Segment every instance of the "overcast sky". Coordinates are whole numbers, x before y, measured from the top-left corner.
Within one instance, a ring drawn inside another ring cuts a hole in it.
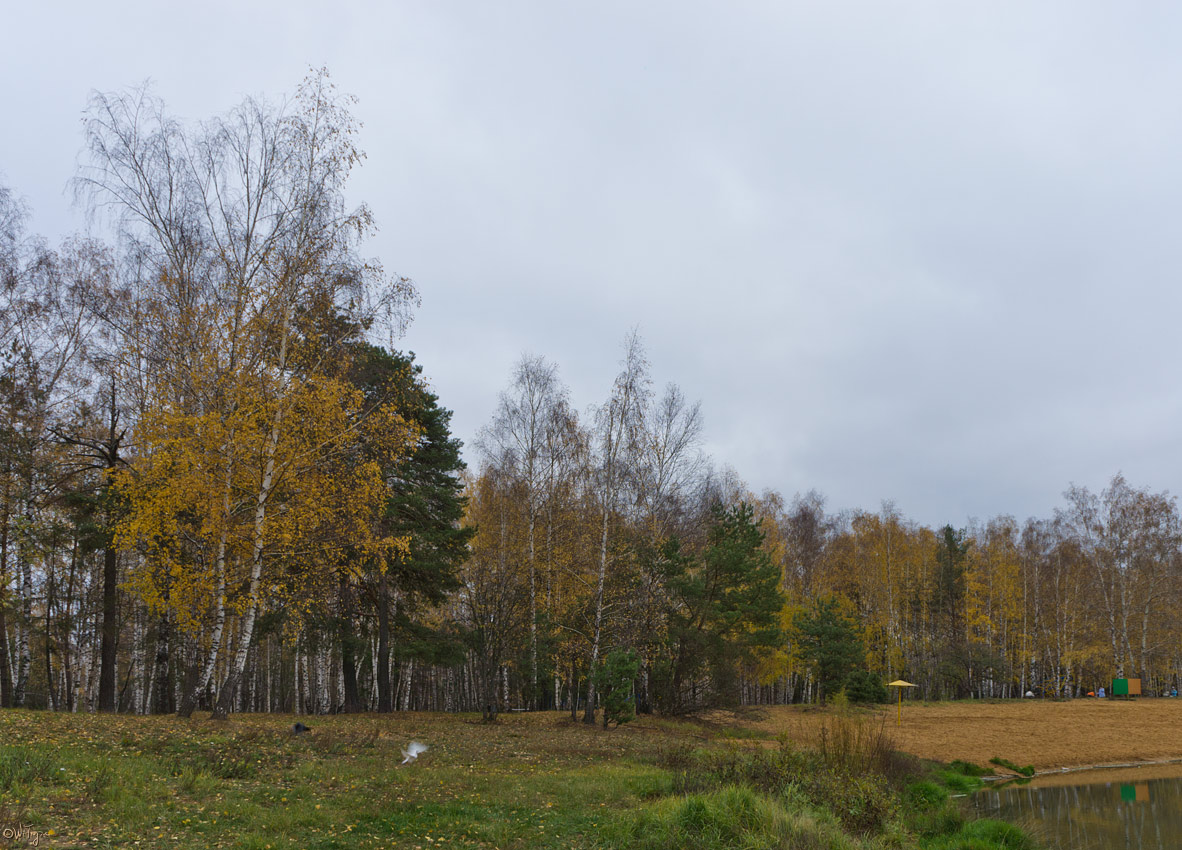
[[[418,284],[423,302],[401,347],[415,351],[465,443],[487,421],[519,355],[528,351],[556,362],[580,409],[606,398],[630,327],[640,328],[658,387],[671,380],[703,403],[708,451],[758,490],[821,491],[832,509],[876,509],[888,498],[908,517],[933,525],[998,515],[1049,516],[1070,482],[1099,489],[1119,470],[1136,486],[1177,490],[1182,479],[1182,394],[1178,393],[1182,306],[1182,6],[1175,3],[734,2],[215,2],[153,3],[5,3],[0,58],[0,178],[33,207],[32,229],[55,240],[87,225],[65,191],[82,146],[80,118],[90,90],[114,91],[149,79],[175,114],[195,120],[226,111],[246,96],[291,94],[310,65],[327,65],[340,89],[355,94],[368,160],[352,181],[352,196],[371,205],[382,229],[366,251]]]

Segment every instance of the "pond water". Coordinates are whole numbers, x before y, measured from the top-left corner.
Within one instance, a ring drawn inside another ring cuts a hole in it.
[[[1182,850],[1182,763],[1144,767],[1071,772],[1035,778],[1027,784],[991,785],[972,795],[971,801],[978,815],[1013,822],[1027,830],[1046,847],[1070,850]]]

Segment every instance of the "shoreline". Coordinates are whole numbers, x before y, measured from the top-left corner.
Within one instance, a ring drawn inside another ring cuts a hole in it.
[[[1182,756],[1176,757],[1119,763],[1108,763],[1072,766],[1065,766],[1058,768],[1051,768],[1041,771],[1036,771],[1035,777],[1051,775],[1060,775],[1064,773],[1141,768],[1160,765],[1182,764]]]
[[[1038,787],[1052,787],[1063,785],[1098,784],[1133,779],[1141,781],[1182,778],[1182,757],[1054,768],[1037,771],[1034,776],[1027,778],[1020,775],[997,775],[981,777],[985,782],[984,790],[994,783],[1007,784],[1025,779],[1023,785],[1030,783]]]
[[[1177,730],[1182,726],[1182,700],[1150,699],[1134,701],[998,702],[972,701],[903,705],[902,724],[898,726],[895,706],[869,711],[863,717],[884,721],[894,749],[925,759],[946,763],[959,759],[989,768],[991,758],[1000,757],[1018,765],[1034,765],[1035,777],[1158,766],[1164,767],[1182,762]],[[833,716],[828,709],[788,707],[765,707],[758,719],[737,724],[765,732],[770,737],[782,735],[805,744],[817,739],[821,727]]]

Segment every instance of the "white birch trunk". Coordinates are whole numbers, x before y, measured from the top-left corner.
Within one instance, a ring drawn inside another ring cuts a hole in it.
[[[371,636],[370,640],[371,648],[370,654],[371,660],[371,668],[370,697],[369,702],[371,706],[376,706],[378,699],[378,651],[376,637]]]
[[[214,717],[223,718],[228,715],[237,686],[245,666],[259,604],[258,592],[262,573],[267,504],[274,485],[277,449],[284,409],[281,397],[277,404],[264,454],[265,459],[263,477],[257,497],[252,535],[251,567],[246,610],[243,615],[239,638],[239,646],[214,712]],[[286,369],[286,358],[291,317],[291,306],[285,306],[279,351],[276,368],[281,380]]]
[[[599,567],[597,580],[596,601],[592,646],[588,676],[587,702],[584,713],[584,721],[589,723],[594,722],[596,691],[594,683],[594,676],[599,658],[604,608],[605,579],[606,575],[609,525],[609,510],[605,507],[603,515],[600,548]]]
[[[300,646],[300,640],[297,638],[294,655],[294,700],[293,713],[298,714],[303,714],[303,699],[301,655]]]
[[[15,707],[21,707],[25,704],[26,691],[31,664],[30,634],[32,625],[32,565],[24,544],[18,541],[16,549],[20,579],[20,605],[21,615],[18,619],[17,660],[13,702]],[[26,511],[26,521],[31,528],[33,520],[31,513]]]
[[[318,649],[317,669],[318,679],[318,714],[327,714],[331,707],[330,689],[332,682],[331,662],[327,648],[322,644]]]
[[[412,687],[415,664],[413,659],[403,665],[402,689],[401,711],[407,711],[410,709]]]
[[[536,585],[535,512],[533,504],[532,486],[532,462],[531,464],[531,479],[530,510],[528,530],[529,574],[530,609],[531,609],[530,628],[531,674],[528,707],[532,709],[537,708],[536,703],[538,687],[538,643],[537,626],[538,618]]]

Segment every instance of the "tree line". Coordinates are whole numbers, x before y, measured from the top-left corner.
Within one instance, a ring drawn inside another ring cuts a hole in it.
[[[200,706],[221,717],[233,710],[361,708],[369,697],[388,710],[397,696],[390,674],[401,645],[411,639],[447,646],[411,613],[442,600],[454,584],[454,564],[465,552],[458,443],[413,357],[374,343],[395,336],[416,302],[414,286],[359,252],[374,224],[366,207],[348,208],[343,197],[350,170],[361,160],[350,99],[337,94],[325,72],[315,72],[281,105],[248,100],[229,113],[194,127],[182,124],[147,89],[93,97],[85,118],[86,155],[74,185],[82,202],[116,227],[115,244],[76,239],[55,250],[23,231],[27,213],[9,189],[0,194],[0,272],[4,279],[0,390],[4,407],[0,541],[0,703],[190,715]]]
[[[470,487],[477,532],[462,594],[497,600],[499,636],[490,637],[484,663],[502,670],[501,703],[517,707],[586,708],[594,704],[597,661],[606,650],[633,653],[639,662],[634,688],[637,709],[678,712],[718,704],[770,704],[821,700],[843,689],[855,701],[883,700],[886,682],[901,678],[918,685],[914,697],[932,698],[1081,697],[1116,678],[1141,678],[1146,693],[1159,694],[1177,686],[1182,667],[1179,637],[1182,577],[1182,529],[1174,496],[1134,486],[1118,473],[1099,494],[1072,485],[1051,517],[1020,522],[1007,515],[961,527],[930,528],[907,519],[889,502],[877,511],[827,512],[824,497],[814,491],[787,500],[775,491],[752,493],[733,470],[720,470],[698,451],[702,412],[673,385],[655,395],[639,340],[632,335],[610,396],[580,424],[552,363],[524,356],[480,441],[480,472]]]
[[[1179,518],[1174,497],[1134,487],[1118,475],[1099,495],[1074,486],[1050,519],[997,518],[965,528],[927,529],[886,504],[879,512],[828,512],[820,495],[757,494],[701,453],[702,410],[673,383],[657,391],[640,336],[626,337],[618,375],[600,403],[579,412],[554,363],[523,355],[476,443],[476,469],[467,470],[446,409],[423,380],[421,364],[392,345],[418,301],[414,285],[361,254],[373,217],[344,201],[349,172],[361,161],[351,104],[320,70],[278,105],[252,100],[199,126],[180,123],[148,90],[94,96],[86,113],[84,162],[74,182],[81,203],[114,226],[113,242],[76,237],[55,248],[26,233],[27,212],[9,188],[0,191],[0,705],[144,713],[260,711],[466,710],[493,720],[504,710],[561,709],[586,721],[623,722],[635,711],[678,713],[713,705],[817,701],[843,690],[853,699],[881,699],[884,680],[908,678],[925,698],[1080,695],[1113,677],[1140,676],[1154,693],[1178,683]]]

